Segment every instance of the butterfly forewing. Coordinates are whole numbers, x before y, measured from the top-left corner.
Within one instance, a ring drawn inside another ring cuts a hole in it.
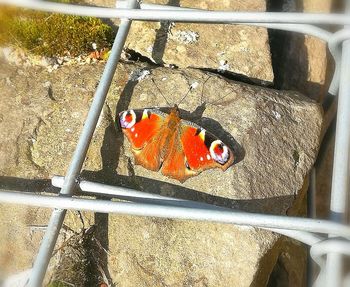
[[[124,111],[119,114],[119,125],[131,144],[133,153],[134,153],[136,163],[148,169],[157,171],[160,167],[161,163],[160,153],[161,155],[161,146],[158,141],[161,133],[161,128],[164,123],[164,117],[161,112],[156,112],[152,109],[142,109],[137,110],[132,110]]]
[[[196,171],[200,172],[207,169],[218,167],[225,171],[233,162],[234,158],[233,153],[231,149],[215,136],[204,129],[191,123],[191,125],[183,125],[182,127],[181,140],[189,168]]]
[[[137,110],[130,110],[119,113],[119,124],[123,131],[123,132],[127,137],[131,144],[133,149],[141,149],[159,133],[159,131],[164,121],[164,117],[150,109],[142,109]]]

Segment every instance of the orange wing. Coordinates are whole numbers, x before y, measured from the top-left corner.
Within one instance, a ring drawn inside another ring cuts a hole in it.
[[[234,155],[231,149],[215,136],[204,129],[190,122],[185,122],[189,124],[182,125],[181,140],[182,144],[189,168],[199,173],[204,170],[217,167],[225,170],[234,163]]]
[[[161,149],[162,147],[159,143],[159,133],[164,122],[165,116],[160,111],[151,109],[143,109],[141,110],[130,110],[119,113],[119,125],[131,144],[133,153],[134,153],[136,163],[148,169],[156,171],[161,167]]]
[[[204,170],[217,167],[226,170],[234,161],[234,155],[231,149],[220,140],[204,129],[190,122],[181,121],[178,115],[179,113],[176,105],[168,115],[154,109],[134,110],[124,111],[119,114],[119,124],[131,144],[136,163],[150,170],[156,171],[161,168],[161,172],[166,176],[176,179],[183,182],[190,177],[197,175]]]
[[[168,141],[168,145],[166,149],[166,155],[163,162],[161,171],[166,176],[174,178],[182,182],[198,174],[207,169],[214,168],[219,168],[225,170],[234,163],[234,155],[231,149],[216,137],[204,129],[190,122],[185,121],[181,121]]]

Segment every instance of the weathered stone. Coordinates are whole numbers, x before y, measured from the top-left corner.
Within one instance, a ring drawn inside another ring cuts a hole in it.
[[[207,202],[254,212],[285,214],[294,207],[296,200],[301,194],[304,178],[313,162],[317,151],[322,118],[320,107],[313,102],[295,93],[277,91],[230,81],[214,74],[209,74],[193,69],[180,70],[163,68],[151,69],[140,65],[120,64],[110,90],[105,108],[92,142],[84,168],[83,177],[110,184],[121,184],[150,192]],[[284,246],[278,235],[257,229],[218,224],[112,215],[106,216],[96,214],[94,220],[90,215],[83,226],[77,215],[73,214],[74,220],[68,218],[66,225],[81,228],[96,223],[102,234],[100,239],[108,250],[108,268],[112,280],[121,286],[159,286],[163,285],[206,286],[264,286]],[[178,103],[188,90],[191,84],[193,88],[180,105],[183,118],[197,122],[232,146],[242,160],[224,173],[219,170],[208,170],[182,184],[162,176],[160,172],[152,172],[134,165],[129,145],[120,132],[116,133],[113,121],[116,113],[129,108],[152,107]],[[35,136],[31,144],[24,142],[32,163],[46,176],[65,173],[91,101],[91,97],[102,70],[102,64],[76,67],[63,67],[51,73],[41,69],[35,76],[35,82],[29,81],[29,87],[41,84],[52,89],[50,102],[41,118],[42,123],[29,133]],[[161,92],[156,88],[151,78],[156,82]],[[26,77],[33,78],[29,71]]]
[[[37,251],[38,245],[44,233],[47,221],[49,210],[44,210],[37,208],[25,208],[22,206],[0,204],[0,227],[2,231],[0,234],[0,276],[10,273],[16,273],[30,268],[33,261],[33,257]]]
[[[278,55],[275,60],[275,71],[276,75],[275,79],[278,86],[283,89],[295,90],[321,103],[326,107],[323,126],[322,138],[331,124],[335,116],[336,110],[336,104],[335,100],[330,106],[330,100],[327,96],[328,89],[334,70],[333,60],[328,50],[327,44],[323,41],[315,37],[296,33],[272,32],[271,34],[273,39],[271,47],[273,54]],[[330,144],[332,135],[326,135],[316,166],[317,204],[317,217],[326,217],[329,213],[329,206],[331,185],[333,154],[334,145]],[[333,11],[336,5],[336,1],[330,0],[323,1],[311,0],[294,0],[278,1],[272,1],[277,6],[276,9],[281,8],[284,1],[284,11],[293,12],[328,13]]]
[[[315,100],[322,102],[326,95],[333,71],[332,61],[327,53],[328,50],[327,43],[315,37],[297,33],[287,33],[285,37],[284,45],[280,45],[278,48],[282,47],[281,66],[278,70],[279,76],[281,81],[280,85],[282,89],[294,90],[298,91]],[[294,2],[293,5],[286,6],[284,10],[293,12],[326,13],[331,12],[333,0],[322,1],[308,0],[295,0],[283,2]]]
[[[58,79],[54,75],[47,72],[44,68],[16,66],[9,65],[0,59],[0,100],[0,188],[34,192],[51,191],[50,177],[52,173],[35,162],[32,149],[40,129],[57,109],[61,108],[60,103],[66,102],[67,98],[61,100],[66,91],[69,96],[80,98],[80,95],[69,95],[70,84],[75,85],[71,82],[65,84],[64,76],[69,77],[73,74],[61,74],[62,78]],[[0,280],[4,277],[31,268],[51,213],[49,209],[36,208],[24,206],[1,204],[0,213],[0,227],[3,232],[0,235]],[[93,224],[94,220],[89,213],[79,213],[68,211],[65,222],[73,230],[77,232]],[[62,230],[57,247],[58,249],[64,243],[65,237]],[[63,88],[56,95],[55,91],[57,80]],[[50,152],[51,159],[59,161],[60,157]],[[65,160],[69,159],[66,154]],[[70,113],[67,117],[71,117]]]
[[[307,272],[306,268],[307,264],[307,249],[300,242],[287,240],[289,241],[281,241],[280,244],[283,244],[282,250],[278,256],[278,258],[272,272],[269,277],[267,287],[284,286],[307,286]]]
[[[156,63],[161,64],[173,64],[180,67],[185,67],[208,68],[232,72],[262,81],[273,82],[273,76],[267,30],[264,28],[253,27],[238,25],[226,25],[220,24],[214,25],[164,22],[158,23],[136,21],[132,23],[131,29],[127,40],[126,47],[139,53],[151,59]],[[223,1],[219,2],[214,0],[196,1],[182,0],[170,1],[161,0],[157,1],[147,1],[159,4],[168,4],[175,6],[188,7],[209,10],[252,11],[265,11],[266,5],[265,0],[253,1]]]
[[[285,213],[294,200],[294,194],[301,189],[304,178],[313,162],[318,146],[318,141],[322,119],[322,114],[319,106],[295,93],[278,91],[240,84],[215,75],[189,69],[185,70],[153,69],[152,75],[138,83],[133,83],[132,96],[126,92],[117,106],[137,108],[167,105],[166,100],[171,104],[178,103],[192,83],[197,83],[198,87],[190,92],[180,105],[183,110],[183,118],[192,120],[203,126],[242,152],[237,144],[241,145],[245,151],[245,156],[243,160],[232,168],[223,173],[219,170],[210,170],[188,180],[182,186],[226,199],[232,199],[231,205],[256,211],[266,211],[272,213]],[[118,173],[127,175],[135,174],[137,181],[141,186],[145,185],[151,190],[156,187],[151,182],[143,183],[140,177],[165,181],[165,177],[158,172],[145,171],[141,166],[135,166],[132,171],[120,168]],[[127,141],[124,140],[124,158],[119,158],[119,163],[133,158]],[[267,198],[279,197],[284,204],[273,204],[260,199]],[[169,187],[162,187],[162,183],[156,181],[157,189],[166,194]],[[253,197],[259,203],[253,207],[248,204]],[[159,85],[163,96],[156,89],[150,77]],[[272,182],[265,179],[276,179],[276,169],[280,170],[278,180]],[[176,180],[166,179],[169,184],[178,185]],[[110,96],[108,102],[109,106],[115,106],[116,98],[113,103]],[[302,140],[307,134],[309,141]]]
[[[120,156],[117,171],[126,178],[133,178],[132,184],[143,190],[230,206],[249,211],[284,214],[294,207],[295,198],[306,195],[300,192],[305,177],[316,156],[322,120],[322,114],[319,106],[297,94],[288,92],[281,92],[235,83],[213,75],[208,80],[208,75],[196,70],[183,70],[153,69],[149,77],[137,83],[129,83],[129,87],[117,105],[124,109],[128,107],[137,108],[167,105],[166,100],[171,103],[177,103],[188,90],[191,84],[198,83],[198,87],[190,92],[180,106],[184,118],[194,120],[200,118],[197,122],[224,139],[229,140],[225,135],[233,135],[238,143],[245,149],[245,157],[241,162],[224,173],[219,170],[210,170],[190,179],[181,185],[176,181],[165,178],[161,173],[148,171],[139,166],[130,165],[133,159],[128,142],[122,139],[124,146]],[[109,237],[111,275],[119,284],[144,286],[155,285],[191,285],[226,286],[231,283],[235,286],[264,286],[282,247],[278,242],[277,238],[268,233],[251,229],[242,230],[232,227],[202,223],[194,223],[125,217],[111,216],[109,230],[114,230]],[[255,247],[244,251],[244,259],[242,259],[241,248],[246,242]],[[219,255],[222,247],[233,261]],[[107,100],[110,107],[115,106],[118,98]],[[163,95],[155,88],[150,78],[154,79]],[[201,101],[202,96],[207,103],[205,109]],[[216,238],[217,234],[225,234],[220,239]],[[244,274],[240,278],[237,282],[237,274]],[[232,241],[237,242],[235,246],[229,245]],[[217,264],[208,263],[208,258]],[[186,262],[191,262],[191,269]],[[228,262],[235,262],[234,267]],[[299,214],[295,211],[290,214]],[[235,254],[239,254],[236,260]]]

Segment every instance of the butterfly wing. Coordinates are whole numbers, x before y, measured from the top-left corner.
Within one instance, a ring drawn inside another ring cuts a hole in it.
[[[176,106],[169,115],[163,113],[158,110],[152,109],[132,110],[124,111],[119,114],[119,125],[131,144],[136,163],[150,170],[156,171],[160,169],[163,175],[176,179],[182,182],[189,178],[198,174],[204,170],[217,167],[226,170],[234,161],[234,155],[231,149],[220,140],[209,132],[193,123],[181,120],[178,116],[178,110]]]
[[[179,180],[181,182],[183,182],[190,177],[194,176],[199,173],[191,169],[190,169],[187,163],[186,158],[180,136],[179,129],[177,129],[168,140],[168,144],[164,161],[162,165],[161,171],[163,175]]]
[[[231,149],[215,136],[201,127],[187,121],[182,121],[178,131],[174,135],[174,137],[169,146],[167,155],[162,166],[162,173],[167,176],[174,178],[182,182],[191,177],[197,175],[206,169],[217,168],[226,169],[234,163],[234,155]]]
[[[162,145],[158,143],[162,126],[164,124],[166,115],[158,110],[152,109],[140,109],[138,110],[130,110],[119,113],[118,122],[123,132],[131,144],[132,149],[135,159],[136,164],[138,164],[150,170],[157,171],[161,165],[161,151]]]

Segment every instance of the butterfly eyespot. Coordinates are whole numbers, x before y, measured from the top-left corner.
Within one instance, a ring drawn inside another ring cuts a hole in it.
[[[131,122],[132,121],[132,117],[131,113],[127,113],[125,116],[125,121],[127,122]]]
[[[220,144],[215,145],[214,150],[215,154],[220,155],[224,152],[223,145],[222,143]]]
[[[220,140],[216,140],[212,142],[210,146],[210,153],[212,158],[217,162],[221,164],[225,164],[229,159],[230,156],[229,151],[226,145],[224,145]]]
[[[133,127],[135,125],[136,121],[136,115],[134,111],[132,110],[129,111],[121,112],[119,120],[120,124],[121,127],[124,128],[128,129]]]

